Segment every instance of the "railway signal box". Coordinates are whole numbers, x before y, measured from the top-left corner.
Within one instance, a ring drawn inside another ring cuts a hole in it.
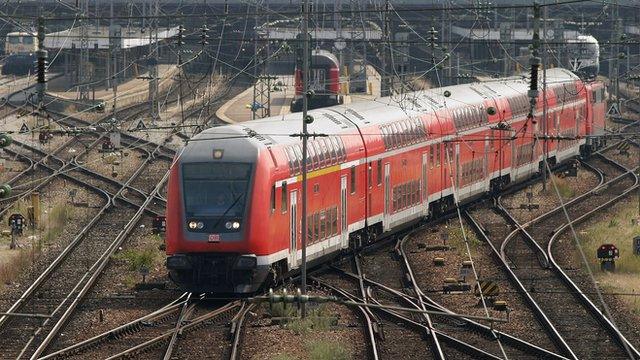
[[[152,226],[153,230],[151,231],[155,234],[157,234],[164,233],[166,230],[166,217],[164,216],[156,216],[153,220]]]
[[[25,224],[25,220],[24,216],[18,213],[14,213],[16,214],[12,214],[9,218],[9,225],[11,228],[13,234],[22,235],[23,231],[23,228]]]
[[[613,244],[603,244],[598,248],[597,253],[597,257],[601,264],[601,271],[615,271],[615,260],[619,258],[619,249]]]

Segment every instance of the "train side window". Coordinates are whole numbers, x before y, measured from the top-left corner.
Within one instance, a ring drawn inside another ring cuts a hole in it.
[[[328,138],[320,138],[323,144],[323,149],[325,152],[325,159],[326,163],[324,163],[328,166],[333,164],[334,162],[332,155],[332,148],[331,143]]]
[[[402,138],[403,145],[410,143],[410,134],[409,136],[410,130],[407,125],[406,121],[399,122],[402,129],[403,139]]]
[[[432,169],[434,165],[434,145],[430,145],[429,150],[429,167]]]
[[[308,243],[312,243],[313,241],[313,215],[309,215],[308,217],[307,215],[307,241]]]
[[[335,144],[331,139],[327,139],[327,142],[330,149],[331,158],[331,162],[332,164],[336,164],[339,162],[338,158]]]
[[[377,184],[379,187],[382,183],[382,161],[380,158],[377,162]]]
[[[392,210],[395,211],[396,211],[397,207],[397,187],[394,187],[392,191]]]
[[[329,140],[331,142],[333,151],[335,152],[335,158],[337,162],[340,162],[341,158],[340,146],[337,138],[335,137],[330,137]]]
[[[313,216],[314,232],[313,236],[314,242],[318,241],[320,239],[319,236],[319,214],[317,213],[316,212]]]
[[[338,233],[338,214],[337,207],[334,207],[332,211],[332,233],[333,235],[337,235]]]
[[[271,213],[275,212],[276,206],[276,187],[275,182],[272,186],[271,190],[270,201],[270,205]]]
[[[350,192],[351,194],[355,194],[356,190],[356,168],[355,166],[351,166],[350,171],[351,178],[350,187]]]
[[[315,150],[313,146],[311,146],[312,142],[309,142],[307,150],[307,170],[311,170],[315,168],[317,159],[315,155]]]
[[[285,181],[282,182],[281,191],[281,209],[282,213],[286,213],[288,209],[288,201],[287,182]]]
[[[338,157],[339,161],[345,161],[346,159],[346,153],[344,144],[340,138],[335,138],[336,146],[337,144]]]
[[[327,237],[326,234],[326,214],[325,210],[322,210],[319,215],[319,224],[320,230],[319,237],[320,239],[324,239]]]
[[[297,160],[296,161],[296,168],[298,171],[296,172],[301,172],[302,165],[301,167],[302,159],[302,153],[301,148],[299,145],[295,145],[294,148],[294,152]]]
[[[318,157],[318,168],[324,167],[325,163],[325,156],[326,154],[322,145],[321,141],[316,141],[315,140],[314,145],[316,148],[316,153]]]

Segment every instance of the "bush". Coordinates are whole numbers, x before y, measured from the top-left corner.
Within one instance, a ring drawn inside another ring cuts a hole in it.
[[[269,308],[269,304],[265,304],[268,307],[267,312],[270,317],[283,318],[289,318],[296,317],[298,314],[297,306],[294,304],[289,304],[285,307],[284,303],[274,303]]]
[[[327,340],[317,340],[310,342],[307,346],[308,351],[310,359],[315,360],[346,360],[351,358],[349,351],[341,344],[333,341]]]
[[[114,258],[119,259],[125,261],[128,265],[129,270],[134,271],[140,271],[145,268],[147,269],[151,269],[155,263],[158,256],[158,252],[152,245],[140,250],[134,249],[124,251],[120,254]]]
[[[337,317],[331,315],[326,306],[322,305],[308,312],[306,319],[298,318],[289,322],[286,326],[298,335],[303,334],[310,330],[322,331],[331,329],[329,328],[337,322]]]

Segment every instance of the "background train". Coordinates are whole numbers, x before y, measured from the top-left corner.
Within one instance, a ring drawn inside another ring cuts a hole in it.
[[[7,34],[5,44],[5,57],[2,68],[2,74],[5,75],[11,74],[16,75],[24,75],[35,70],[36,52],[38,44],[38,40],[35,35],[25,32],[12,32]]]
[[[578,35],[576,39],[567,39],[566,52],[567,61],[566,63],[571,65],[573,71],[587,78],[597,76],[600,68],[599,44],[596,38],[590,35]]]
[[[168,188],[166,249],[168,271],[174,282],[191,291],[242,294],[255,292],[268,281],[298,269],[301,261],[300,235],[305,231],[308,239],[307,257],[312,265],[334,256],[343,250],[389,235],[425,218],[436,216],[455,204],[454,197],[461,203],[532,176],[540,171],[543,159],[541,142],[536,139],[546,121],[548,136],[559,136],[564,140],[548,140],[548,159],[551,164],[565,161],[597,145],[587,135],[603,134],[605,113],[604,85],[599,82],[585,83],[567,69],[548,69],[548,118],[542,119],[542,94],[538,99],[534,119],[529,119],[528,81],[516,77],[409,93],[401,99],[384,98],[309,111],[314,120],[309,126],[309,132],[324,135],[309,141],[307,229],[301,229],[301,139],[289,135],[301,132],[300,114],[211,128],[194,137],[176,158],[172,166]]]
[[[311,51],[310,63],[309,88],[315,94],[310,98],[308,107],[311,109],[336,105],[341,103],[339,94],[340,90],[340,75],[339,62],[336,56],[326,50],[317,49]],[[302,94],[303,84],[303,73],[301,64],[298,62],[295,69],[295,95],[290,107],[291,112],[298,112],[302,110],[303,102]]]

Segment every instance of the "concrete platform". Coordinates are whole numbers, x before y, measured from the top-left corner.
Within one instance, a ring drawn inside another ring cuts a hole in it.
[[[252,119],[252,112],[250,107],[253,101],[253,85],[221,106],[216,112],[216,116],[224,122],[231,123],[247,121]],[[284,115],[289,113],[289,106],[295,94],[294,83],[294,77],[291,75],[281,75],[276,77],[273,83],[282,82],[283,86],[280,87],[280,91],[271,91],[271,107],[270,111],[272,116]]]
[[[228,123],[244,122],[252,119],[251,105],[253,101],[253,85],[224,104],[217,110],[216,115],[221,121]],[[280,116],[290,113],[289,108],[295,94],[293,75],[278,75],[274,83],[281,82],[284,84],[279,91],[271,91],[271,116]],[[345,105],[346,104],[359,101],[370,100],[374,100],[380,97],[381,91],[381,75],[371,66],[367,66],[367,93],[355,93],[343,95]]]
[[[135,78],[118,85],[118,93],[117,106],[120,107],[125,106],[133,103],[146,101],[148,97],[149,80],[144,78],[150,74],[144,73],[139,78]],[[167,65],[163,64],[158,66],[158,73],[160,78],[158,82],[158,86],[159,92],[165,91],[174,82],[174,77],[178,72],[177,65]],[[110,108],[114,90],[101,88],[101,90],[96,90],[95,93],[90,92],[89,97],[105,101],[105,107]],[[75,91],[48,91],[51,95],[70,100],[76,100],[79,94]]]

